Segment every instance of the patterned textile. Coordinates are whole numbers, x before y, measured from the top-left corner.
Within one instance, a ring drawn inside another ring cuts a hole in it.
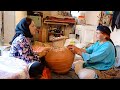
[[[105,70],[102,71],[96,70],[95,71],[98,76],[98,79],[120,79],[120,69],[118,68],[112,68],[108,70],[103,71]]]
[[[100,15],[100,18],[99,25],[110,26],[112,22],[112,14],[108,14],[104,11],[102,11]]]
[[[31,42],[30,38],[27,38],[21,34],[19,36],[15,38],[11,46],[10,51],[10,56],[16,57],[17,58],[22,59],[27,63],[29,64],[30,63],[33,61],[38,61],[40,57],[38,55],[34,54],[32,49],[31,45],[30,41]]]

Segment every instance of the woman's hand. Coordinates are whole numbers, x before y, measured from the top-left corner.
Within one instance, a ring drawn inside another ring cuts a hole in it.
[[[81,55],[82,51],[81,53],[81,49],[73,45],[68,45],[67,48],[73,52],[75,54]]]
[[[33,51],[34,53],[39,55],[40,53],[44,53],[45,56],[46,54],[51,48],[52,47],[36,47],[32,49],[34,50]]]
[[[73,45],[69,45],[66,47],[74,53],[74,49]]]
[[[43,53],[44,51],[46,53],[45,56],[47,53],[47,51],[48,53],[51,48],[52,47],[46,47],[43,49]]]

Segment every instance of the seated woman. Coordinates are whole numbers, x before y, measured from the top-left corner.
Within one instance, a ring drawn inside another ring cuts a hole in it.
[[[98,41],[97,41],[92,45],[89,47],[85,49],[79,48],[73,45],[68,45],[67,47],[74,53],[82,56],[83,60],[81,60],[74,62],[74,66],[75,72],[81,80],[82,79],[94,79],[99,77],[99,75],[97,75],[96,70],[100,71],[104,71],[109,70],[114,66],[116,54],[116,50],[114,45],[111,39],[110,38],[110,33],[111,33],[110,29],[106,26],[99,26],[97,27],[96,36]]]
[[[27,18],[23,18],[17,25],[15,30],[15,34],[11,42],[10,41],[11,46],[10,51],[10,56],[18,58],[25,61],[29,66],[29,74],[31,78],[33,77],[37,77],[41,75],[45,65],[44,58],[40,58],[37,54],[38,53],[34,53],[32,49],[32,44],[31,42],[33,38],[33,35],[35,35],[36,29],[34,22],[31,18],[25,17]],[[46,49],[45,51],[47,51]]]

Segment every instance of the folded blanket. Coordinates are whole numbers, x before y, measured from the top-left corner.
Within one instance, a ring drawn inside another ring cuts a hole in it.
[[[29,77],[28,66],[24,61],[17,58],[11,57],[6,57],[0,56],[0,79],[28,79]]]

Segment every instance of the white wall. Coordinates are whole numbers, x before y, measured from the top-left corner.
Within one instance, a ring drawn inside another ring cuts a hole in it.
[[[77,25],[75,30],[75,34],[78,34],[79,36],[79,41],[82,43],[94,43],[96,40],[96,34],[95,36],[97,26],[91,25]]]
[[[22,18],[27,16],[27,12],[25,11],[4,11],[4,43],[7,44],[11,41],[15,33],[15,28],[17,24]]]
[[[119,45],[120,47],[120,29],[116,29],[116,27],[113,32],[111,34],[111,38],[113,41],[115,45]]]
[[[19,21],[23,18],[27,16],[27,11],[15,11],[15,21],[16,25],[17,25]]]
[[[86,24],[97,25],[98,25],[98,22],[99,18],[98,18],[101,11],[86,11],[85,16],[86,20]]]
[[[15,12],[13,11],[4,11],[4,43],[8,43],[7,44],[11,41],[13,36],[14,36],[15,32]]]

